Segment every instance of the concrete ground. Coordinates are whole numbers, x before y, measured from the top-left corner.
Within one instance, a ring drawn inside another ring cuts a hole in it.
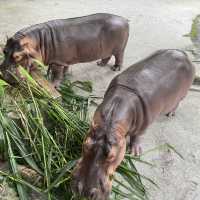
[[[145,57],[157,49],[166,48],[177,48],[184,49],[191,46],[190,39],[181,36],[189,32],[192,20],[199,12],[200,4],[200,0],[142,0],[138,1],[128,0],[123,1],[119,0],[76,0],[72,1],[58,0],[0,0],[0,42],[5,42],[6,35],[10,36],[22,27],[56,18],[66,18],[80,16],[98,12],[107,12],[117,14],[125,17],[130,20],[130,36],[125,56],[123,70],[140,59]],[[200,93],[196,92],[190,92],[179,107],[174,118],[161,117],[147,130],[142,142],[144,152],[145,151],[167,142],[174,146],[184,157],[184,160],[180,159],[176,154],[171,151],[165,150],[158,150],[145,155],[144,159],[155,164],[155,167],[151,167],[142,165],[138,165],[139,172],[152,178],[161,189],[157,189],[149,184],[147,184],[149,195],[151,200],[200,200],[200,131]],[[75,65],[71,68],[73,79],[90,80],[94,82],[94,94],[99,96],[103,95],[109,82],[117,73],[111,71],[109,67],[102,68],[97,66],[95,62]],[[114,64],[112,59],[110,65]]]

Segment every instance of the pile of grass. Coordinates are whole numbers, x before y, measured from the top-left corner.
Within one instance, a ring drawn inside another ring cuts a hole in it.
[[[192,21],[191,29],[189,33],[184,35],[186,37],[190,37],[191,40],[195,46],[195,47],[199,48],[200,46],[200,15],[197,15]]]
[[[0,171],[0,176],[15,184],[20,200],[26,200],[30,199],[30,192],[33,191],[41,195],[41,199],[63,199],[68,200],[73,199],[77,199],[72,192],[70,186],[71,174],[76,162],[81,156],[82,143],[89,128],[88,113],[88,108],[90,100],[90,95],[81,96],[76,93],[77,88],[85,89],[91,92],[91,85],[87,82],[73,82],[68,81],[61,87],[60,91],[62,95],[62,100],[55,100],[43,89],[24,71],[23,72],[27,77],[27,81],[19,83],[18,87],[13,88],[0,79],[0,125],[2,129],[3,141],[0,145],[2,149],[1,154],[9,160],[10,172]],[[112,192],[110,199],[122,199],[143,200],[147,199],[145,188],[141,180],[141,176],[137,171],[134,164],[135,161],[141,161],[139,158],[127,155],[115,174]],[[20,165],[24,167],[20,171]],[[23,174],[28,174],[28,178]]]
[[[198,33],[199,27],[198,28],[200,20],[200,15],[197,15],[193,20],[192,27],[191,25],[191,30],[190,34],[189,34],[192,40],[194,40],[198,37]]]

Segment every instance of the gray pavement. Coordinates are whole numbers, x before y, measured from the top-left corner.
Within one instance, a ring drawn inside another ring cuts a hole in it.
[[[0,0],[0,41],[5,43],[6,35],[10,36],[21,28],[29,25],[46,21],[51,19],[75,17],[98,12],[108,12],[124,16],[130,20],[130,36],[126,52],[123,69],[158,49],[165,48],[177,48],[184,49],[191,46],[190,39],[182,36],[190,31],[191,20],[200,12],[200,0],[144,0],[100,0],[72,0],[74,1],[58,0]],[[180,105],[174,118],[161,117],[153,124],[149,128],[143,137],[142,143],[143,151],[150,149],[167,142],[174,146],[184,157],[184,161],[174,153],[165,149],[156,151],[145,155],[144,159],[155,164],[155,168],[138,164],[138,168],[141,173],[150,177],[159,185],[160,189],[157,189],[150,184],[147,184],[149,195],[151,200],[200,200],[200,194],[200,116],[200,93],[196,92],[190,92]],[[98,67],[95,62],[82,64],[71,66],[72,79],[91,80],[94,84],[94,94],[99,96],[103,95],[109,82],[117,73],[111,71],[109,67]],[[113,59],[109,65],[113,64]],[[196,70],[199,71],[198,65]]]

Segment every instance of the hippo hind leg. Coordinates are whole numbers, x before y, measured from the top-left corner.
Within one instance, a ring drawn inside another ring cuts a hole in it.
[[[120,52],[116,54],[114,54],[115,58],[115,62],[114,66],[113,66],[110,68],[114,71],[120,71],[121,70],[122,62],[123,64],[124,51],[123,51],[121,52]]]
[[[103,66],[107,65],[107,64],[109,61],[111,57],[112,56],[105,58],[104,58],[101,60],[97,62],[98,67],[99,66]]]
[[[65,79],[69,69],[69,66],[64,66],[63,69],[63,79]]]
[[[51,70],[51,66],[49,65],[47,70],[47,74],[46,75],[48,79],[50,78]]]
[[[173,111],[171,111],[165,115],[168,117],[172,117],[175,116],[175,112],[179,104],[178,102],[176,105],[172,110]]]

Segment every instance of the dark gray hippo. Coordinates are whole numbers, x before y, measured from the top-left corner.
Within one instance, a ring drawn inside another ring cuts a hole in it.
[[[5,79],[10,79],[6,71],[9,70],[13,72],[13,68],[15,68],[17,63],[25,67],[31,72],[35,67],[33,63],[33,59],[36,59],[42,62],[46,65],[50,65],[48,71],[52,70],[52,80],[54,85],[58,86],[64,75],[67,70],[68,66],[73,64],[93,61],[95,60],[102,59],[97,64],[103,66],[107,64],[112,55],[115,56],[115,63],[112,69],[115,70],[120,70],[123,60],[124,52],[129,35],[129,29],[128,20],[120,16],[104,13],[95,14],[81,17],[66,19],[59,19],[50,21],[25,28],[17,32],[14,36],[7,40],[4,50],[5,59],[1,67],[1,71],[4,73]]]
[[[150,124],[162,114],[167,115],[174,113],[179,103],[186,95],[193,81],[195,70],[187,55],[183,51],[177,50],[159,50],[150,56],[139,62],[131,66],[112,80],[105,94],[103,101],[98,107],[94,115],[92,123],[89,132],[83,145],[83,149],[82,156],[74,170],[73,176],[72,187],[75,192],[92,200],[107,200],[112,187],[112,177],[116,169],[123,159],[126,151],[126,138],[130,136],[130,148],[137,155],[140,150],[138,147],[138,139],[144,132]]]

